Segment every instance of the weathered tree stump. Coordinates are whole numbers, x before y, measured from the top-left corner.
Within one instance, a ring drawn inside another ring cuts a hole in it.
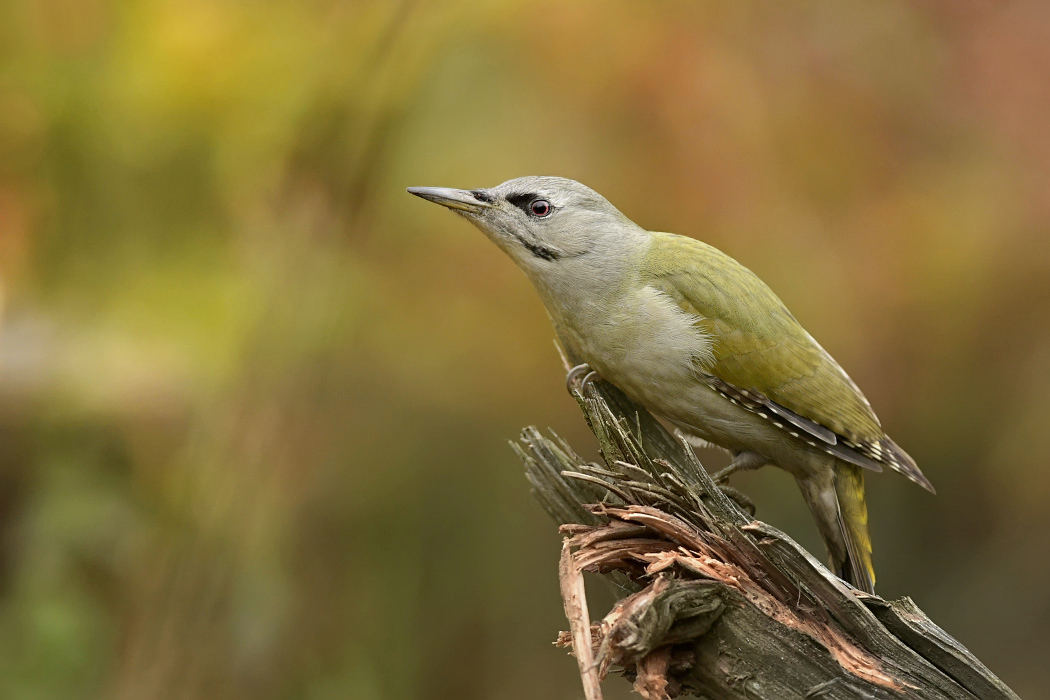
[[[934,624],[907,598],[891,602],[850,588],[783,532],[756,520],[715,484],[691,451],[642,408],[604,381],[574,393],[598,442],[604,465],[585,462],[561,439],[528,427],[514,447],[523,461],[536,497],[560,526],[565,538],[561,566],[562,593],[571,628],[558,642],[575,650],[588,700],[601,698],[600,682],[611,669],[621,669],[642,696],[653,699],[688,694],[712,699],[785,700],[796,698],[849,699],[1016,700],[1017,696],[960,644]],[[606,575],[627,593],[599,623],[590,623],[582,574],[585,570]]]

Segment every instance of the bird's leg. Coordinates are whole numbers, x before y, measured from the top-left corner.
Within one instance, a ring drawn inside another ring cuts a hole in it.
[[[712,478],[716,484],[723,485],[732,474],[738,471],[745,471],[757,469],[769,463],[768,459],[758,453],[745,451],[737,453],[729,466],[713,475]]]
[[[569,392],[572,393],[575,384],[579,381],[579,390],[582,394],[586,389],[588,384],[594,381],[600,380],[598,373],[589,366],[586,362],[570,369],[566,376],[566,385]]]

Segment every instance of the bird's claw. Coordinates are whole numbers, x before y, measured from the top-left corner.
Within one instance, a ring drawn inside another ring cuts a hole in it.
[[[566,376],[566,387],[571,394],[574,391],[576,383],[579,382],[579,390],[582,394],[590,383],[601,379],[600,375],[585,362],[570,369]]]
[[[587,387],[590,383],[595,382],[601,380],[601,378],[597,371],[592,370],[585,375],[581,381],[580,386],[581,392],[585,391]]]
[[[592,370],[588,364],[584,363],[573,367],[569,370],[566,376],[566,387],[571,393],[574,387],[575,383]]]

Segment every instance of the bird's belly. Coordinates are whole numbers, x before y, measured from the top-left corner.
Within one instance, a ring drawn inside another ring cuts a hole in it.
[[[752,452],[760,454],[797,477],[803,477],[823,467],[829,459],[828,455],[773,425],[769,420],[728,400],[704,382],[691,364],[671,361],[661,353],[640,350],[607,365],[591,364],[600,374],[654,414],[666,419],[687,433],[735,453]]]
[[[571,319],[555,324],[563,337],[593,369],[655,414],[670,420],[707,441],[731,450],[747,449],[757,438],[766,438],[769,426],[753,423],[757,416],[731,403],[703,382],[698,364],[710,351],[710,339],[697,329],[694,317],[689,316],[662,295],[642,295],[631,302],[618,305],[615,311],[592,320]]]
[[[735,452],[748,450],[763,452],[758,448],[778,439],[777,431],[759,416],[730,402],[695,376],[678,377],[673,379],[614,374],[608,379],[631,397],[655,414],[667,419],[688,433],[716,445]]]
[[[635,297],[590,313],[584,308],[571,315],[551,314],[559,335],[577,354],[603,377],[653,413],[670,421],[687,432],[733,452],[757,452],[798,477],[827,460],[825,455],[779,429],[757,414],[729,401],[702,380],[699,365],[710,352],[712,341],[695,326],[696,318],[686,314],[665,296],[648,287]]]
[[[695,326],[695,318],[686,314],[669,299],[652,288],[646,287],[636,294],[600,309],[583,307],[564,319],[555,319],[555,325],[559,332],[587,363],[602,376],[654,411],[663,412],[653,403],[661,397],[674,397],[680,395],[684,387],[697,382],[697,361],[710,353],[710,339]]]
[[[697,378],[689,377],[676,384],[640,381],[625,376],[618,380],[610,380],[628,395],[653,413],[666,419],[685,432],[734,453],[747,452],[757,453],[767,458],[769,462],[784,469],[796,477],[805,478],[826,468],[834,458],[774,425],[767,419],[728,400]]]

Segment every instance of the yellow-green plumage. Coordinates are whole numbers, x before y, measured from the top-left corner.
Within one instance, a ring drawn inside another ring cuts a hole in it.
[[[653,232],[651,246],[641,264],[642,282],[653,286],[672,297],[685,312],[698,317],[697,325],[713,337],[714,364],[707,368],[709,372],[735,387],[750,389],[856,443],[881,440],[885,435],[868,402],[831,356],[811,338],[772,291],[749,270],[723,252],[692,238]]]
[[[862,469],[852,465],[847,465],[839,469],[836,475],[836,493],[839,505],[841,522],[844,532],[849,559],[848,564],[856,568],[848,578],[864,583],[866,579],[871,584],[863,587],[871,590],[876,580],[872,559],[872,547],[868,526],[868,513],[865,499],[864,476]]]

